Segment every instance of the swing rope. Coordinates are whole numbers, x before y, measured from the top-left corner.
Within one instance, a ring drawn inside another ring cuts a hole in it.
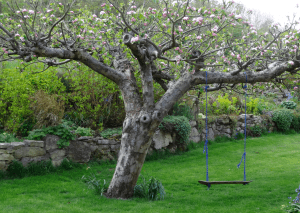
[[[197,181],[200,183],[208,186],[208,190],[210,188],[211,184],[241,184],[245,185],[253,181],[246,181],[246,123],[247,119],[246,115],[247,107],[246,105],[247,101],[247,75],[245,71],[246,81],[245,86],[243,87],[245,90],[245,119],[244,138],[244,152],[242,156],[242,158],[240,162],[237,166],[239,168],[243,160],[244,160],[244,177],[243,181],[215,181],[209,182],[208,163],[208,110],[207,95],[209,86],[207,84],[207,71],[205,71],[206,73],[206,84],[205,88],[206,96],[206,121],[205,119],[206,128],[205,143],[203,153],[205,152],[206,154],[206,181]]]
[[[207,71],[205,71],[206,73],[206,84],[205,88],[206,96],[206,136],[204,148],[203,153],[205,152],[206,154],[206,181],[209,181],[208,168],[208,137],[207,139],[208,135],[208,120],[207,116],[208,116],[207,110],[208,111],[207,107],[208,109],[207,98],[207,90],[209,87],[207,84]]]
[[[237,166],[237,168],[239,168],[244,158],[244,181],[246,181],[246,130],[247,122],[246,124],[247,119],[246,117],[247,105],[246,107],[247,100],[246,102],[247,96],[247,75],[245,71],[246,79],[246,83],[244,87],[243,87],[245,90],[245,118],[244,133],[244,152],[243,154],[240,162]]]

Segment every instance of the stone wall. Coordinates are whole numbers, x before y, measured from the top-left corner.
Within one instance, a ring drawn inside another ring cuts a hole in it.
[[[12,160],[18,160],[25,166],[31,162],[51,160],[54,166],[58,166],[64,158],[66,158],[79,163],[85,163],[89,161],[93,158],[105,160],[110,159],[114,159],[117,157],[120,147],[120,135],[116,135],[112,136],[112,139],[105,139],[101,137],[90,137],[84,136],[70,142],[70,146],[63,149],[59,149],[57,143],[60,137],[52,135],[48,135],[41,141],[24,140],[23,142],[0,143],[0,170],[5,170]],[[236,133],[239,132],[243,133],[245,115],[240,115],[233,119],[227,115],[216,119],[209,122],[208,127],[208,139],[212,140],[217,136],[225,136],[230,137]],[[152,143],[148,152],[150,155],[154,150],[167,149],[171,152],[175,152],[179,145],[176,139],[176,133],[172,133],[164,132],[158,129],[154,134]],[[199,130],[199,122],[194,121],[190,121],[191,129],[190,140],[197,143],[205,140],[205,126]],[[269,131],[273,131],[274,124],[269,122],[267,118],[263,118],[259,116],[247,115],[247,126],[261,125],[263,123],[268,123]]]

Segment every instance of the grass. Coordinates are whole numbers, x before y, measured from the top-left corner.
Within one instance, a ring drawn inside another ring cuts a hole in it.
[[[282,212],[281,205],[287,205],[289,201],[288,197],[296,197],[295,190],[300,183],[299,157],[300,135],[291,135],[271,134],[260,138],[252,138],[247,140],[247,180],[254,180],[248,185],[213,185],[209,191],[206,186],[198,184],[197,180],[205,180],[205,156],[202,152],[202,147],[180,155],[176,155],[165,159],[145,162],[141,173],[146,176],[150,175],[160,180],[165,188],[166,195],[164,200],[153,202],[138,198],[130,200],[118,200],[101,197],[88,188],[81,180],[82,176],[88,174],[87,166],[95,171],[100,179],[110,180],[114,171],[115,164],[95,164],[87,165],[83,168],[78,168],[68,171],[62,171],[42,176],[34,176],[21,179],[0,180],[0,208],[2,212],[122,212],[225,212]],[[243,168],[237,170],[236,166],[239,162],[243,152],[243,140],[218,143],[212,143],[209,147],[209,173],[211,181],[232,180],[243,180]]]

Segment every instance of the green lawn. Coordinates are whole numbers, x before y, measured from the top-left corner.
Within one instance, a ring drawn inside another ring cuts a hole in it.
[[[289,201],[288,197],[296,197],[295,189],[300,185],[299,153],[300,147],[300,135],[287,135],[273,134],[264,137],[247,140],[247,180],[254,180],[248,185],[213,185],[209,191],[206,186],[198,184],[197,180],[205,180],[205,156],[202,152],[202,147],[180,155],[172,156],[166,159],[146,162],[142,170],[142,174],[156,177],[163,183],[166,193],[165,200],[152,202],[141,199],[123,200],[107,199],[94,194],[81,180],[82,176],[88,173],[86,168],[67,171],[41,176],[27,177],[23,179],[5,180],[0,181],[0,211],[9,213],[18,212],[126,212],[228,212],[282,212],[281,205],[287,205]],[[214,143],[209,146],[209,172],[211,181],[232,180],[243,180],[243,168],[237,169],[236,166],[239,162],[243,151],[243,140],[234,142]],[[113,174],[114,165],[95,165],[91,168],[98,173],[100,178],[110,180]]]

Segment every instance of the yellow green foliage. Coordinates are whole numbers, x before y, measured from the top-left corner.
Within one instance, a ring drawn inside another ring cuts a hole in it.
[[[30,97],[34,95],[35,91],[39,90],[43,90],[50,94],[54,93],[59,94],[65,90],[65,88],[61,82],[57,77],[54,71],[50,69],[46,72],[44,72],[37,74],[32,74],[31,71],[26,71],[26,70],[21,73],[19,69],[11,68],[4,68],[0,70],[0,123],[6,130],[14,132],[21,126],[24,119],[31,117],[33,113],[29,106],[31,102]]]

